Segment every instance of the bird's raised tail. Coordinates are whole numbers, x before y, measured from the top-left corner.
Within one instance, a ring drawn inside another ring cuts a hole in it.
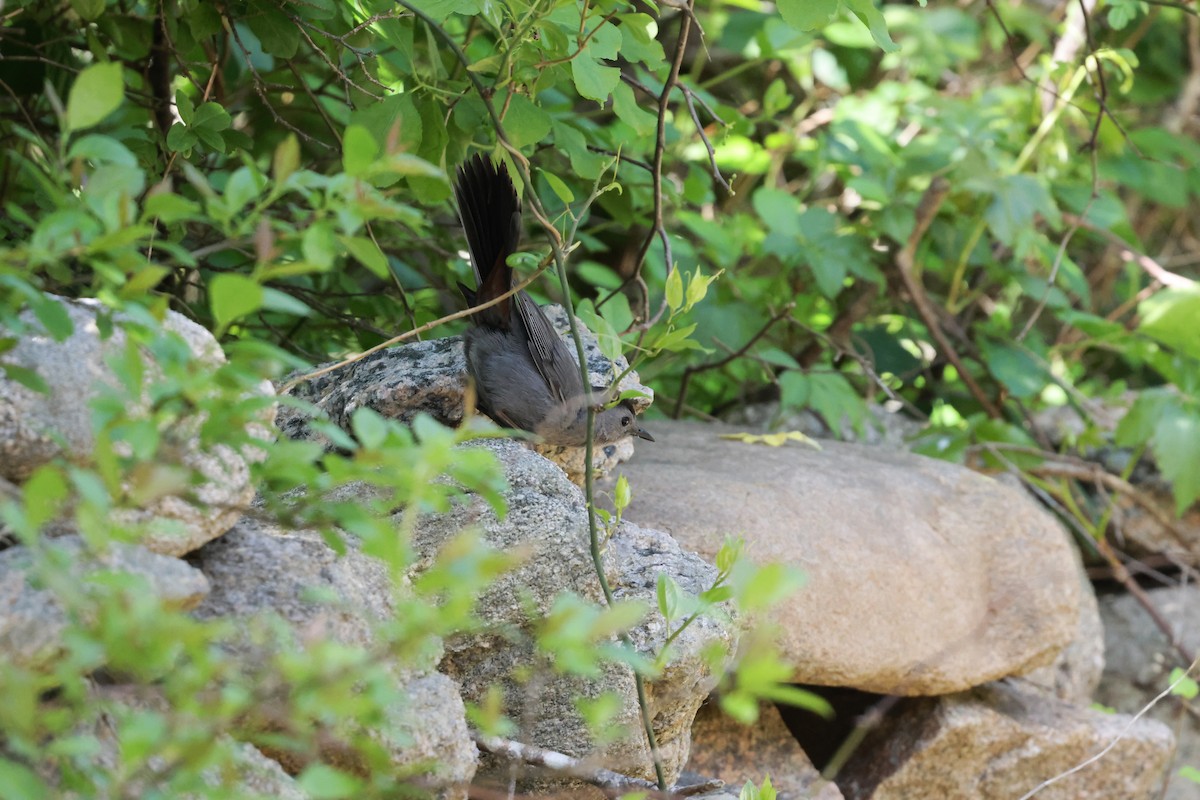
[[[520,202],[511,179],[504,167],[478,153],[458,168],[454,191],[460,217],[466,236],[477,285],[474,292],[460,285],[469,304],[473,306],[489,301],[506,292],[512,287],[512,270],[507,264],[507,257],[516,251],[519,242],[521,218]],[[508,329],[511,324],[512,298],[508,298],[476,315],[477,323]]]

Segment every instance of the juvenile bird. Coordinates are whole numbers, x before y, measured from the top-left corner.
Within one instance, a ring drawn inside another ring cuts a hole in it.
[[[605,389],[585,389],[577,364],[540,307],[523,290],[472,316],[475,325],[465,335],[467,369],[474,381],[480,409],[502,425],[536,433],[548,444],[577,446],[585,444],[587,407],[604,403]],[[506,260],[518,247],[521,224],[520,202],[509,174],[491,160],[477,154],[458,168],[454,191],[477,283],[475,292],[459,284],[469,305],[474,306],[496,298],[513,288],[513,273]],[[598,444],[611,443],[631,434],[652,441],[651,435],[638,426],[633,405],[627,400],[596,414],[593,439]]]

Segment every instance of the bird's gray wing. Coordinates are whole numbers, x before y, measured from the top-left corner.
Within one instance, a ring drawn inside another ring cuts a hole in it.
[[[535,365],[553,396],[561,402],[583,395],[583,388],[578,366],[572,358],[563,341],[542,310],[524,291],[517,294],[517,317],[522,323],[527,336],[529,349]]]

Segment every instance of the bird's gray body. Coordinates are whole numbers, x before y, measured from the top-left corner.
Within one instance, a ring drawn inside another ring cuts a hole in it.
[[[480,408],[500,424],[537,433],[547,444],[582,445],[586,440],[587,407],[603,403],[606,392],[584,387],[578,365],[540,307],[523,291],[473,315],[475,325],[466,333],[466,358],[469,373],[474,382]],[[506,260],[517,248],[520,231],[520,203],[510,177],[490,160],[476,155],[459,168],[455,193],[478,287],[474,292],[462,288],[470,305],[482,304],[512,289],[512,271]],[[637,426],[633,406],[626,401],[597,414],[593,438],[598,443],[612,442],[631,434],[651,438]]]

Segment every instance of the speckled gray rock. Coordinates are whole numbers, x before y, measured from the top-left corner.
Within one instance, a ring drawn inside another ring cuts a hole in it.
[[[249,800],[307,800],[308,796],[278,763],[268,758],[253,746],[222,734],[212,742],[225,763],[220,767],[203,769],[200,778],[210,790],[221,790],[219,796],[207,791],[200,793],[179,788],[179,784],[195,786],[192,780],[175,760],[159,755],[153,755],[137,764],[134,771],[128,761],[122,761],[122,744],[118,735],[130,717],[157,714],[170,721],[173,714],[170,705],[154,686],[94,684],[89,688],[88,719],[80,721],[71,735],[75,737],[88,736],[95,744],[95,750],[89,753],[88,760],[103,776],[97,786],[81,786],[76,782],[73,789],[63,788],[58,766],[51,757],[37,765],[40,776],[57,790],[58,800],[115,800],[119,797],[171,797],[180,800],[199,800],[216,796]],[[111,777],[117,775],[127,775],[135,776],[117,793],[111,790]]]
[[[456,336],[401,345],[372,354],[366,358],[295,387],[290,393],[313,404],[340,428],[349,432],[351,415],[359,408],[370,408],[385,417],[408,423],[420,413],[426,413],[445,425],[457,426],[463,419],[467,375],[461,337]],[[600,351],[594,335],[580,323],[592,386],[608,386],[628,365],[623,357],[611,364]],[[275,425],[289,438],[317,441],[328,447],[328,441],[309,425],[311,418],[300,410],[282,404]],[[584,474],[584,447],[562,447],[534,444],[533,448],[561,466],[576,481]],[[604,473],[633,454],[632,438],[595,448],[595,466]],[[621,391],[637,390],[646,396],[631,399],[639,413],[650,406],[654,392],[640,383],[636,372],[630,372],[620,383]],[[568,330],[567,316],[559,305],[544,307],[550,321],[561,334]],[[574,343],[567,339],[569,353],[575,355]]]
[[[1073,639],[1079,618],[1081,589],[1075,553],[1056,521],[1018,491],[959,466],[910,454],[835,442],[824,443],[821,451],[801,445],[774,447],[720,439],[720,434],[737,431],[727,426],[663,421],[656,426],[657,445],[643,449],[619,471],[628,478],[634,496],[625,518],[669,532],[686,548],[712,560],[727,535],[744,535],[747,553],[758,562],[784,562],[808,577],[805,587],[771,610],[781,630],[782,653],[794,667],[794,682],[858,688],[870,692],[915,695],[956,692],[1004,676],[1023,674],[1052,662]]]
[[[426,516],[417,526],[412,545],[426,559],[464,529],[478,529],[488,544],[502,551],[522,553],[526,559],[484,591],[478,611],[490,625],[485,632],[448,640],[442,669],[461,682],[465,698],[479,703],[493,686],[504,688],[508,716],[520,726],[513,739],[577,757],[594,757],[607,768],[645,778],[653,777],[651,761],[644,742],[632,676],[625,667],[605,666],[596,678],[567,677],[552,671],[533,651],[527,611],[537,616],[548,613],[565,592],[598,605],[603,601],[589,552],[586,512],[581,492],[549,461],[510,440],[488,440],[475,445],[493,451],[503,466],[510,487],[506,494],[508,515],[500,521],[481,498],[471,497],[446,514]],[[732,623],[703,617],[676,639],[661,678],[646,681],[656,733],[669,780],[674,780],[687,758],[693,714],[716,682],[700,653],[713,644],[732,649],[735,637]],[[708,588],[716,571],[660,532],[625,523],[606,542],[603,563],[616,598],[636,598],[653,607],[657,574],[669,574],[685,591],[696,594]],[[623,702],[610,728],[627,732],[605,746],[595,743],[575,704],[578,697],[594,698],[605,692],[615,692]],[[667,636],[666,625],[654,610],[631,634],[635,645],[642,653],[657,652]],[[508,765],[485,761],[485,772],[494,779],[506,780]],[[555,784],[530,780],[525,788],[549,788]]]
[[[1063,703],[1052,696],[1007,682],[999,682],[962,694],[933,699],[908,700],[900,704],[854,753],[836,780],[847,800],[897,800],[915,798],[970,798],[974,800],[1016,800],[1035,787],[1070,770],[1113,743],[1112,750],[1087,767],[1038,791],[1036,800],[1150,800],[1155,797],[1174,744],[1170,729],[1157,721],[1095,711]]]
[[[0,476],[20,483],[38,467],[59,455],[77,463],[89,463],[94,445],[91,403],[103,390],[120,385],[107,360],[122,353],[127,343],[117,315],[111,337],[103,339],[96,319],[105,309],[96,301],[56,299],[65,309],[73,325],[73,334],[61,343],[44,334],[27,333],[18,337],[17,346],[4,354],[4,360],[35,370],[50,388],[49,395],[39,394],[0,374]],[[115,509],[111,520],[120,527],[146,526],[141,543],[158,554],[181,555],[222,534],[235,522],[254,495],[246,459],[260,457],[257,450],[240,453],[223,444],[203,450],[195,433],[201,419],[191,419],[174,426],[167,434],[166,454],[174,454],[179,464],[201,476],[187,498],[175,495],[162,496],[141,509]],[[181,336],[198,360],[212,367],[225,362],[218,343],[206,330],[175,312],[168,312],[163,327]],[[147,381],[153,380],[157,370],[152,361],[146,359]],[[68,522],[59,522],[50,532],[73,532]],[[28,311],[20,318],[35,330],[37,323]]]
[[[245,617],[274,612],[289,622],[301,637],[317,636],[355,645],[367,645],[373,642],[372,626],[391,614],[392,583],[383,564],[350,548],[341,557],[314,531],[289,531],[245,517],[223,536],[207,544],[192,555],[192,562],[207,576],[212,588],[208,596],[193,613],[202,620],[220,617]],[[331,602],[314,601],[313,594],[320,590],[333,593]]]
[[[34,555],[23,545],[0,551],[0,657],[7,663],[38,670],[50,664],[61,650],[61,640],[68,623],[65,613],[51,590],[37,587],[30,572]],[[84,585],[93,574],[114,572],[129,574],[143,580],[149,590],[164,606],[185,610],[196,606],[210,589],[203,574],[177,559],[156,554],[138,546],[112,542],[105,554],[92,554],[78,536],[63,536],[48,545],[61,552],[63,564],[55,569],[66,569],[76,582]],[[87,613],[87,603],[80,611]]]
[[[211,595],[193,612],[200,618],[232,617],[253,619],[276,614],[292,625],[298,643],[332,639],[351,645],[369,646],[377,642],[372,628],[392,615],[395,589],[384,563],[359,552],[355,538],[347,536],[345,554],[339,556],[315,531],[290,531],[245,518],[223,536],[194,553],[193,560],[212,582]],[[462,789],[474,776],[477,750],[469,734],[462,699],[454,682],[433,670],[441,654],[440,641],[431,637],[423,651],[411,653],[412,660],[390,668],[406,699],[389,710],[388,720],[371,731],[388,749],[396,770],[413,769],[415,778],[444,798],[466,797]],[[356,772],[363,767],[356,761],[343,761],[338,747],[322,755],[328,761]],[[258,645],[243,642],[231,645],[247,658],[255,658]],[[302,770],[306,762],[286,762],[290,772]]]

